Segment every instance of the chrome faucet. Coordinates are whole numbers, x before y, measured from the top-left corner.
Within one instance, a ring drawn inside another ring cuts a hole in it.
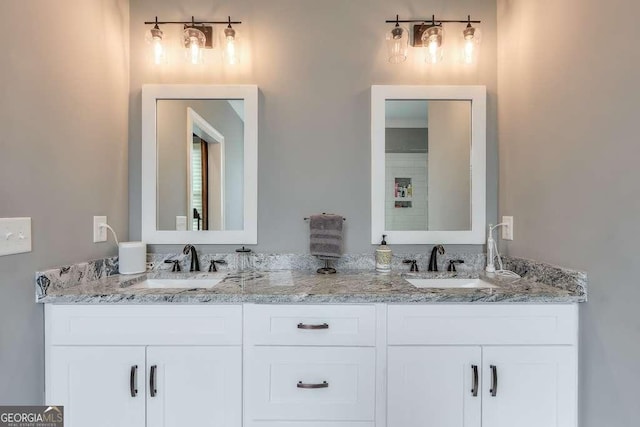
[[[192,272],[196,271],[200,271],[200,268],[198,256],[196,249],[193,245],[189,244],[188,244],[184,247],[183,252],[184,255],[191,255],[190,270],[188,271]]]
[[[432,250],[431,253],[428,269],[428,271],[433,272],[437,272],[438,270],[437,259],[437,254],[443,255],[445,252],[444,246],[440,245],[435,245]]]

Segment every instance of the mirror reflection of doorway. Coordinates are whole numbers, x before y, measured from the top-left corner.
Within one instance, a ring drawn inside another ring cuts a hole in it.
[[[209,230],[208,213],[209,206],[208,197],[208,142],[193,134],[192,161],[192,201],[191,206],[193,218],[192,230]]]
[[[224,203],[224,136],[214,128],[194,110],[189,107],[188,112],[189,152],[189,169],[188,190],[189,222],[191,230],[225,230]]]

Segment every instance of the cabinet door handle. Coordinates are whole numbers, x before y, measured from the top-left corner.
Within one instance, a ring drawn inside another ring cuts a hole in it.
[[[130,391],[131,397],[136,397],[138,392],[137,385],[137,375],[138,365],[133,365],[132,367],[131,365],[130,376]]]
[[[490,365],[490,368],[492,372],[492,379],[490,391],[492,397],[496,397],[497,393],[498,384],[498,380],[497,367],[494,365]]]
[[[157,369],[157,365],[152,365],[150,371],[150,393],[151,397],[155,397],[157,393],[156,384]]]
[[[329,387],[329,383],[325,381],[321,383],[310,384],[306,383],[302,383],[300,380],[297,384],[297,388],[306,389],[314,389],[327,388]]]
[[[478,372],[478,366],[476,365],[472,365],[473,384],[472,387],[471,392],[473,397],[477,397],[478,395],[478,379],[479,381]]]
[[[327,323],[317,324],[307,324],[299,323],[297,326],[298,329],[314,330],[329,329],[329,325]]]

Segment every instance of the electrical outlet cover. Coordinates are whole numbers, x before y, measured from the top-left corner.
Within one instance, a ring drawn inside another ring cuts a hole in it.
[[[502,239],[505,240],[513,240],[513,238],[514,232],[513,234],[514,221],[513,216],[503,216],[502,219],[502,223],[506,224],[502,227]]]
[[[176,230],[179,231],[187,231],[187,217],[185,216],[176,216]]]
[[[107,216],[93,216],[93,243],[103,242],[107,242],[107,227],[100,227],[100,224],[107,224]]]

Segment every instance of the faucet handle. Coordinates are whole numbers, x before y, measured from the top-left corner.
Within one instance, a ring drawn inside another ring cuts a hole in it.
[[[447,270],[450,272],[456,272],[456,264],[463,264],[465,260],[459,259],[456,260],[449,260],[449,264]]]
[[[216,264],[226,265],[227,263],[225,260],[221,259],[219,260],[211,260],[210,263],[208,271],[211,272],[217,272]]]
[[[173,264],[171,272],[181,272],[181,268],[180,261],[178,260],[165,260],[164,263],[169,264]]]
[[[406,259],[402,261],[405,264],[411,264],[410,271],[411,272],[419,272],[419,270],[417,264],[417,260],[413,259]]]

